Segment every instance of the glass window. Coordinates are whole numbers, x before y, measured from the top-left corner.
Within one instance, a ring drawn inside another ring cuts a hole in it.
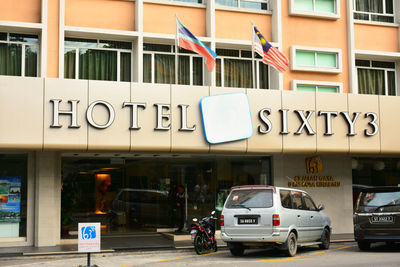
[[[260,10],[268,10],[268,1],[266,0],[252,0],[248,1],[244,0],[216,0],[216,4],[224,6],[253,9]]]
[[[124,81],[128,82],[131,81],[131,57],[132,59],[131,53],[121,52],[120,55],[120,81]]]
[[[175,60],[174,46],[166,45],[144,44],[143,65],[143,81],[149,83],[154,83],[175,84]],[[184,49],[179,49],[178,56],[178,84],[193,85],[203,85],[203,58],[197,54]]]
[[[361,94],[386,95],[396,95],[396,77],[394,68],[396,63],[392,62],[370,61],[363,60],[356,60],[357,71],[358,79],[358,92]]]
[[[26,237],[27,213],[27,154],[0,154],[0,231],[0,238],[13,237]]]
[[[34,35],[20,34],[4,33],[0,33],[0,75],[20,76],[37,77],[38,75],[38,51],[39,49],[38,36]]]
[[[216,82],[217,86],[222,87],[252,88],[269,89],[269,66],[263,63],[261,58],[255,56],[255,63],[254,68],[256,75],[256,83],[253,87],[253,77],[252,75],[253,71],[252,66],[251,51],[246,51],[226,49],[217,49],[218,58],[216,60]]]
[[[126,42],[89,39],[65,38],[64,63],[64,78],[115,81],[131,81],[132,63],[132,42]]]
[[[293,209],[303,209],[302,198],[302,193],[300,192],[295,191],[291,191],[291,193]]]
[[[61,225],[70,226],[70,235],[76,235],[78,222],[94,220],[101,223],[104,235],[110,234],[133,233],[139,230],[154,231],[158,228],[175,228],[184,221],[189,222],[194,218],[202,218],[209,215],[212,210],[221,211],[231,187],[235,185],[260,184],[266,185],[271,183],[271,171],[270,158],[264,157],[236,157],[184,156],[158,155],[157,160],[152,157],[145,156],[109,157],[86,157],[72,156],[62,158]],[[245,205],[253,206],[260,205],[270,206],[272,202],[272,190],[259,192],[246,200]],[[187,205],[177,209],[177,203],[186,204],[182,195],[187,192]],[[64,238],[69,233],[64,231]]]
[[[296,53],[296,65],[307,66],[325,67],[332,68],[337,68],[337,55],[334,53],[327,53],[319,52],[305,51],[297,50]]]
[[[328,53],[317,53],[317,66],[322,67],[328,67],[335,68],[337,67],[336,58],[336,54]]]
[[[354,8],[355,6],[354,15],[354,19],[363,20],[393,23],[394,19],[393,0],[354,0]]]
[[[335,0],[294,0],[294,6],[295,10],[303,11],[316,12],[331,13],[335,13]]]
[[[315,0],[315,8],[317,12],[334,13],[335,13],[335,0]]]
[[[322,92],[326,92],[335,93],[339,92],[339,88],[334,86],[329,86],[311,85],[301,84],[297,84],[296,90],[299,91],[304,91],[317,92],[315,91]]]
[[[280,196],[282,207],[291,209],[292,207],[291,195],[289,190],[280,190]]]
[[[298,84],[297,86],[297,90],[300,91],[306,91],[315,92],[316,90],[316,86],[308,85],[302,85]]]
[[[297,65],[308,66],[315,66],[315,54],[314,52],[300,51],[296,51],[296,63]]]
[[[117,81],[117,52],[115,51],[100,50],[86,49],[79,49],[79,79],[96,80],[100,80]]]
[[[360,200],[358,208],[359,211],[374,212],[382,211],[389,212],[400,212],[400,190],[391,192],[377,192],[372,189],[369,191],[365,190],[361,193]]]
[[[268,189],[245,189],[241,190],[236,190],[232,191],[226,202],[225,207],[230,209],[235,208],[267,208],[272,207],[273,203],[272,194],[273,196],[272,190]]]
[[[202,4],[203,3],[202,0],[175,0],[173,1],[178,1],[191,3],[195,3]]]
[[[304,209],[307,210],[315,211],[317,210],[315,205],[313,201],[310,196],[307,196],[309,195],[303,193],[304,205],[305,203]]]

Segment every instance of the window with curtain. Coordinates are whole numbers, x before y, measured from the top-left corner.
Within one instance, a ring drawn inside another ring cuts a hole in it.
[[[31,77],[38,77],[38,61],[39,41],[37,35],[22,34],[8,33],[4,32],[0,32],[0,75],[20,76]]]
[[[266,0],[215,0],[216,4],[218,5],[232,7],[243,8],[261,10],[269,10],[268,7],[268,1]]]
[[[394,0],[354,0],[353,7],[354,5],[354,19],[361,20],[373,21],[382,22],[394,23]]]
[[[116,81],[123,81],[130,82],[131,80],[132,66],[132,43],[128,42],[113,41],[107,40],[65,38],[64,63],[64,78],[78,79]]]
[[[395,62],[368,61],[370,60],[356,60],[357,73],[358,77],[358,92],[361,94],[384,95],[389,95],[393,96],[397,95],[396,92],[396,81]]]
[[[220,87],[254,88],[267,89],[269,88],[269,69],[268,65],[264,64],[259,56],[255,54],[254,67],[256,84],[253,87],[253,77],[252,58],[251,51],[224,49],[217,49],[216,52],[218,55],[216,62],[216,85]]]
[[[338,0],[294,0],[294,9],[300,11],[316,12],[327,13],[336,13],[336,1]]]
[[[175,47],[171,45],[155,44],[147,44],[145,43],[143,47],[143,81],[146,83],[152,83],[175,84],[175,53],[174,51]],[[187,85],[203,85],[203,58],[197,54],[187,50],[179,48],[178,53],[178,84]]]

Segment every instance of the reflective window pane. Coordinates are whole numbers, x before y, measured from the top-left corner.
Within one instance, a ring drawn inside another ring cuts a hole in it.
[[[200,57],[193,57],[193,85],[203,85],[203,59]]]
[[[37,65],[38,63],[37,58],[38,60],[38,48],[39,47],[31,45],[33,46],[26,45],[28,46],[25,46],[25,76],[30,77],[37,77],[38,75]]]
[[[22,62],[22,45],[12,44],[0,43],[0,75],[2,75],[21,76]]]
[[[129,82],[131,81],[131,53],[120,52],[120,81],[124,81]]]
[[[152,81],[152,72],[151,55],[149,54],[143,54],[143,82],[147,83],[151,83]]]
[[[74,79],[76,74],[75,75],[76,63],[76,49],[71,48],[66,48],[64,54],[64,78],[70,78]]]
[[[31,43],[38,43],[38,37],[37,35],[21,34],[16,34],[10,33],[10,41],[24,42]]]
[[[172,55],[154,54],[155,64],[154,68],[155,79],[155,83],[172,84],[176,83],[175,82],[175,57],[176,56]]]
[[[27,154],[0,154],[0,167],[1,171],[0,180],[0,238],[5,238],[26,237],[27,217],[27,163],[28,159]]]
[[[79,79],[100,80],[117,81],[117,52],[115,51],[98,50],[90,49],[79,49]]]

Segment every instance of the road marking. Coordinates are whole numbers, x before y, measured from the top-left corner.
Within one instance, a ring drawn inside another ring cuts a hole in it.
[[[350,248],[353,246],[346,246],[337,248],[338,249],[340,249],[338,250]]]
[[[312,253],[313,255],[325,253],[328,251],[321,251]]]
[[[211,255],[220,254],[223,252],[212,252],[214,253],[203,254],[200,256],[206,256]]]
[[[125,265],[123,266],[119,266],[122,267],[133,267],[133,265]]]
[[[154,261],[157,262],[166,262],[170,261],[179,260],[183,258],[171,258],[173,259],[169,259]]]
[[[311,258],[302,258],[299,256],[291,258],[280,259],[264,260],[260,260],[257,262],[272,262],[287,261],[291,261],[306,260],[311,260]]]

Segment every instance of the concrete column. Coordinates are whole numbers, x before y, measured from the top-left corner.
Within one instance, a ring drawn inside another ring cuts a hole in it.
[[[61,155],[57,152],[36,152],[36,160],[35,165],[36,169],[35,174],[35,228],[34,243],[36,247],[49,246],[54,246],[60,243],[61,192]]]

